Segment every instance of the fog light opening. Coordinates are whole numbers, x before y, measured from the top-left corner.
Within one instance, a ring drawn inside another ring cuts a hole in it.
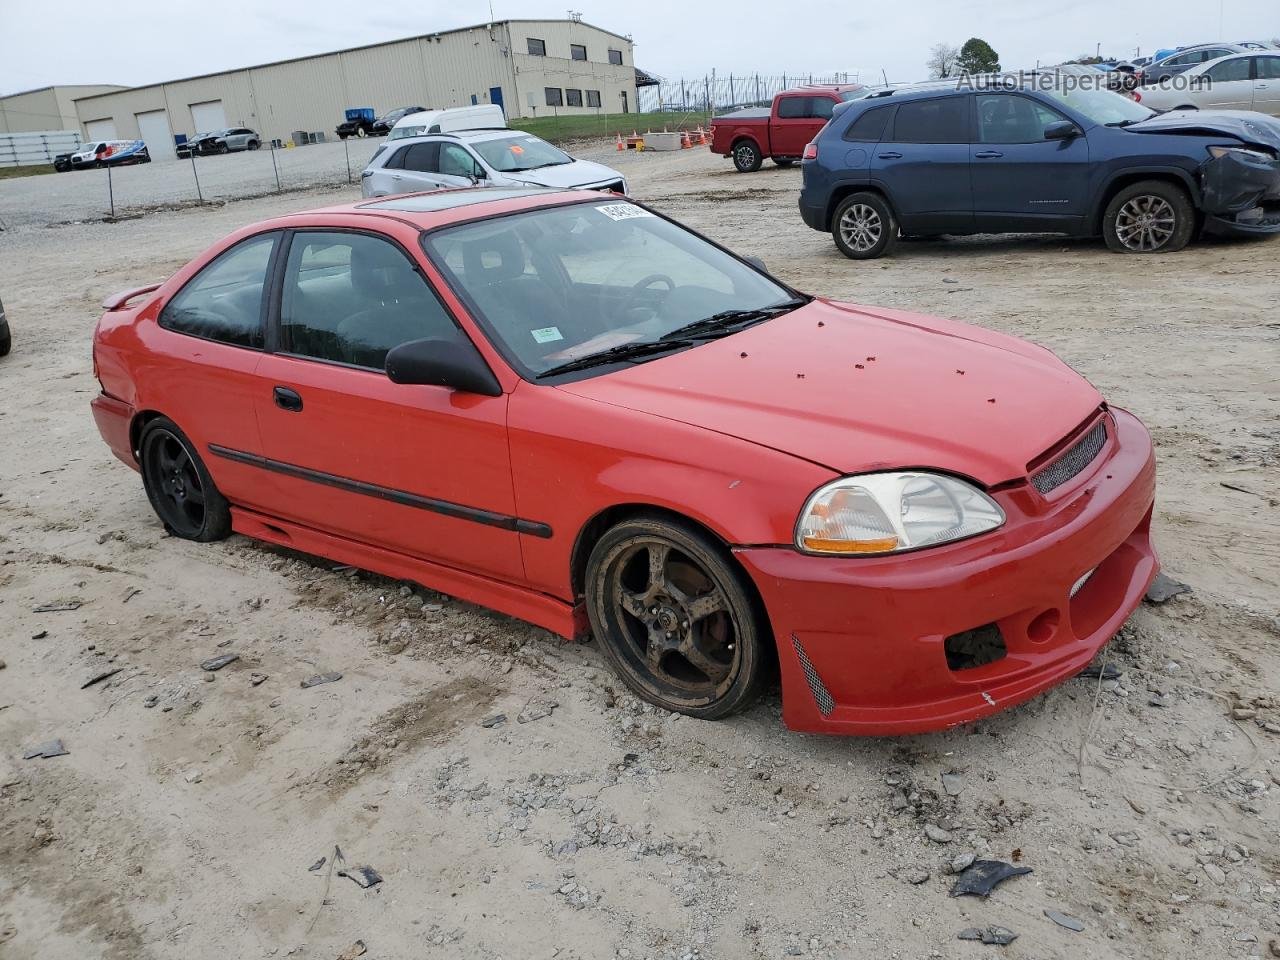
[[[995,622],[945,638],[944,648],[949,669],[953,671],[961,671],[976,668],[998,661],[1006,656],[1007,650],[1003,636]]]
[[[1056,633],[1060,620],[1060,612],[1056,609],[1050,609],[1036,616],[1029,624],[1027,630],[1027,636],[1034,643],[1041,644],[1050,641]]]

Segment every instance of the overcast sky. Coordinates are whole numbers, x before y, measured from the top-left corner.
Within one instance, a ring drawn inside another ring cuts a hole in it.
[[[1279,0],[1221,0],[1208,0],[1166,0],[1156,3],[1085,0],[1054,4],[965,0],[916,0],[895,4],[820,2],[813,0],[585,0],[574,7],[590,23],[635,38],[637,66],[669,78],[735,73],[790,74],[862,71],[865,79],[884,70],[892,82],[923,79],[929,46],[942,40],[958,45],[974,34],[993,44],[1006,68],[1060,62],[1101,48],[1104,56],[1125,57],[1162,47],[1217,40],[1268,39],[1280,36]],[[104,83],[139,85],[485,22],[490,18],[488,0],[111,0],[0,0],[0,94],[53,84]],[[493,0],[495,19],[564,18],[566,0]]]

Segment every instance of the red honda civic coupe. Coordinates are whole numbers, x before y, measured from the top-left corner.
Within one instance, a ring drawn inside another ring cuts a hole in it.
[[[668,218],[620,197],[588,192],[478,188],[393,197],[267,220],[232,234],[163,283],[110,297],[94,335],[94,368],[102,387],[91,408],[111,451],[141,474],[150,503],[172,535],[209,542],[234,532],[441,590],[577,639],[592,633],[620,678],[644,700],[698,718],[719,719],[751,703],[776,668],[781,674],[785,723],[798,731],[889,735],[944,728],[1017,704],[1079,672],[1135,608],[1158,568],[1150,537],[1155,475],[1152,442],[1145,428],[1043,348],[963,323],[809,297]]]

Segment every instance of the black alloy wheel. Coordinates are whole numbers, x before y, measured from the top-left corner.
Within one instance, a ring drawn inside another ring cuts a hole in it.
[[[619,677],[640,697],[663,708],[703,719],[720,719],[744,708],[757,698],[765,676],[766,644],[757,607],[741,573],[722,546],[694,527],[655,517],[628,520],[607,531],[592,551],[587,570],[587,606],[594,633]]]
[[[223,539],[231,532],[230,509],[189,440],[171,420],[161,417],[148,423],[143,429],[139,444],[139,454],[144,486],[153,508],[165,527],[173,536],[205,542]]]

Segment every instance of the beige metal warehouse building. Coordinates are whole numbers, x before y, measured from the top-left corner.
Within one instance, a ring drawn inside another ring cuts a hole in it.
[[[558,113],[616,113],[636,110],[636,88],[632,44],[628,38],[576,20],[509,20],[82,98],[75,102],[79,125],[85,139],[144,138],[154,160],[173,157],[173,136],[230,126],[247,126],[269,139],[288,141],[294,131],[324,132],[331,139],[346,107],[373,107],[379,115],[401,106],[418,105],[437,108],[483,103],[501,103],[510,119]]]
[[[80,125],[74,104],[76,98],[124,90],[121,85],[82,85],[51,86],[0,97],[0,134],[73,130],[80,130]]]

